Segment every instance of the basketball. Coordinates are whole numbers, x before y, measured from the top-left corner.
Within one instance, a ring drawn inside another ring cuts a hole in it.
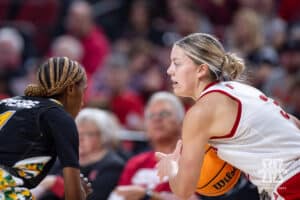
[[[201,167],[200,177],[198,181],[197,188],[196,192],[202,195],[209,196],[217,196],[222,195],[232,189],[239,179],[241,171],[228,163],[222,160],[218,157],[215,149],[207,144],[206,148],[202,168]]]

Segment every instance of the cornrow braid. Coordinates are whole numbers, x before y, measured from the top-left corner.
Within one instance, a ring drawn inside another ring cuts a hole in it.
[[[38,84],[31,84],[27,86],[24,92],[25,96],[49,97],[61,94],[67,86],[81,81],[86,80],[86,74],[84,68],[77,62],[70,59],[66,57],[55,57],[47,60],[41,65],[37,73],[37,78]]]

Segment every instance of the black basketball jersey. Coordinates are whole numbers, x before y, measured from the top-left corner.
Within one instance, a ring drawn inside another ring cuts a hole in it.
[[[78,160],[78,134],[75,123],[71,116],[66,112],[62,106],[53,100],[45,98],[29,97],[22,97],[21,96],[5,99],[0,101],[0,166],[4,167],[11,173],[24,181],[24,186],[30,188],[34,187],[45,177],[52,166],[57,156],[64,167],[79,167]]]

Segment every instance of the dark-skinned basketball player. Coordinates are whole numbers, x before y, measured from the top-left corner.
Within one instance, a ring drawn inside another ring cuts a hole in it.
[[[37,84],[29,84],[25,90],[25,96],[18,96],[0,101],[0,199],[33,199],[29,189],[38,185],[42,179],[46,176],[57,157],[58,157],[63,167],[63,173],[65,185],[65,199],[70,200],[83,200],[91,192],[90,185],[80,177],[78,158],[78,135],[74,119],[82,105],[84,92],[86,87],[86,74],[84,68],[78,63],[65,57],[55,57],[47,60],[39,67],[37,74]]]

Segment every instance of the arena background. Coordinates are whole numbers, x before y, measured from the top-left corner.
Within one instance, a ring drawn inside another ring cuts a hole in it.
[[[102,108],[112,111],[118,118],[123,127],[119,135],[125,149],[137,154],[146,141],[143,135],[143,108],[150,95],[157,91],[170,90],[169,80],[165,73],[169,63],[169,54],[172,43],[183,36],[195,32],[204,32],[213,34],[219,38],[228,50],[241,56],[245,59],[247,66],[247,72],[244,76],[244,81],[262,90],[267,95],[278,101],[286,110],[299,118],[300,112],[300,0],[140,0],[87,0],[89,4],[79,4],[71,9],[71,5],[76,0],[0,0],[0,97],[4,98],[16,95],[23,95],[23,90],[27,84],[35,81],[35,73],[38,65],[46,58],[53,56],[67,56],[78,61],[85,67],[88,74],[88,88],[85,98],[85,106]],[[187,110],[192,103],[182,98]]]

